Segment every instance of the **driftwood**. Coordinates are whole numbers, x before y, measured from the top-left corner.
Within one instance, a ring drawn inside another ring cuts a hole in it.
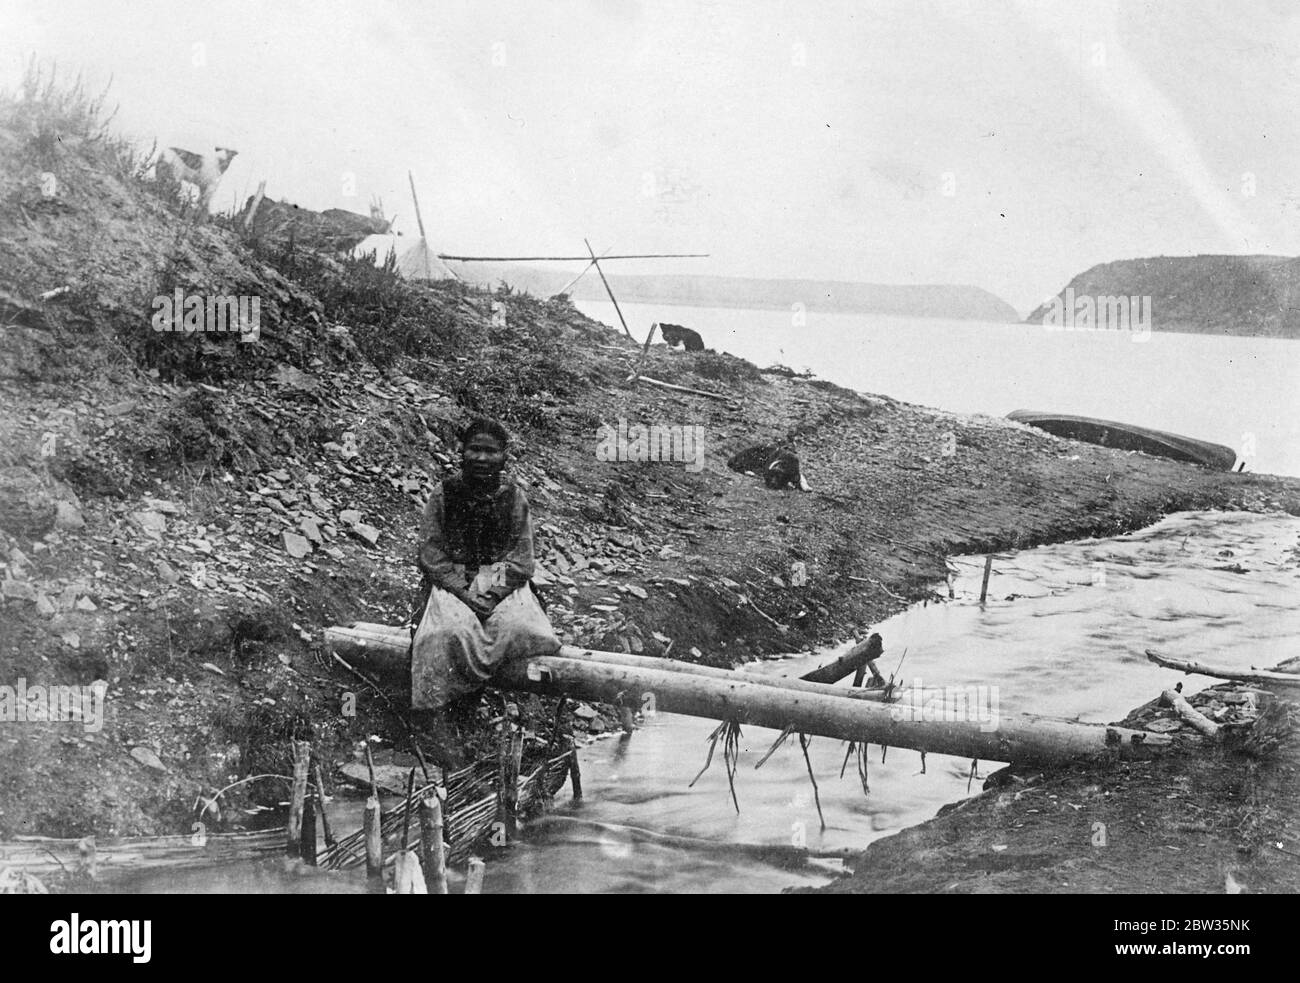
[[[726,402],[733,402],[732,398],[724,394],[701,390],[661,381],[645,375],[636,375],[636,381],[647,383],[669,390],[702,396]]]
[[[870,668],[874,678],[879,678],[879,674],[875,668],[874,663],[884,652],[880,634],[872,634],[869,639],[856,645],[846,653],[830,663],[799,677],[808,682],[832,684],[860,670]]]
[[[1148,660],[1163,667],[1175,669],[1188,673],[1193,673],[1237,681],[1300,687],[1300,675],[1269,670],[1240,670],[1187,660],[1176,659],[1162,656],[1148,649],[1146,655]]]
[[[1166,689],[1161,693],[1160,704],[1173,707],[1178,714],[1180,718],[1202,733],[1211,738],[1217,739],[1221,730],[1220,726],[1206,717],[1194,708],[1190,704],[1179,692],[1173,689]]]
[[[970,719],[978,714],[946,712],[957,708],[922,702],[923,714],[908,706],[877,706],[883,694],[797,680],[767,679],[748,674],[706,669],[628,655],[581,650],[566,645],[558,655],[517,660],[501,667],[493,681],[500,688],[556,696],[564,695],[615,704],[629,693],[654,695],[657,710],[761,726],[780,731],[789,726],[800,733],[995,761],[1049,763],[1112,752],[1124,757],[1143,757],[1148,750],[1168,746],[1171,740],[1163,735],[1026,714],[1002,712],[993,720]],[[358,629],[330,628],[326,634],[327,645],[345,644],[354,632],[371,652],[387,646],[392,660],[392,643],[382,646],[384,626],[366,625]]]
[[[884,691],[835,687],[787,677],[723,669],[646,656],[562,646],[557,655],[566,658],[644,669],[661,670],[729,682],[740,677],[755,684],[783,690],[822,694],[830,693],[843,698],[878,703],[889,702]],[[337,654],[343,652],[366,659],[390,672],[404,666],[409,644],[409,631],[371,623],[358,623],[349,628],[333,627],[326,630],[325,643]],[[927,703],[944,702],[942,690],[928,690],[917,694],[916,698]],[[852,651],[825,670],[850,658]],[[854,650],[870,647],[870,640]],[[635,694],[639,706],[641,692]]]

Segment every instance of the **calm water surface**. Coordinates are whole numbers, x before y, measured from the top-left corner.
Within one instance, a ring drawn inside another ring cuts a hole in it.
[[[956,412],[1000,416],[1019,408],[1094,416],[1166,430],[1230,446],[1245,458],[1250,471],[1300,476],[1300,341],[1152,332],[1144,343],[1117,332],[1059,332],[1032,325],[805,312],[803,325],[795,325],[790,312],[633,305],[622,305],[631,331],[642,340],[655,320],[682,324],[700,331],[707,346],[751,360],[757,365],[784,364],[853,389]],[[576,305],[590,316],[611,325],[619,324],[611,304],[584,300]]]

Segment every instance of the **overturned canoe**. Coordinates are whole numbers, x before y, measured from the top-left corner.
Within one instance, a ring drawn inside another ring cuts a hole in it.
[[[1236,453],[1231,447],[1129,424],[1087,417],[1022,410],[1018,410],[1008,414],[1008,418],[1040,429],[1059,437],[1081,441],[1121,450],[1136,451],[1220,470],[1231,471],[1237,459]]]

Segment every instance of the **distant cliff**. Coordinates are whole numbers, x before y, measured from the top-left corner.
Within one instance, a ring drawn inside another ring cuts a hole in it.
[[[752,278],[693,275],[612,275],[603,266],[620,303],[751,309],[789,309],[801,303],[805,310],[829,313],[868,313],[1005,322],[1019,321],[1018,311],[998,297],[978,287],[954,285],[890,285],[859,282]],[[452,264],[457,273],[474,282],[496,284],[503,281],[515,288],[543,297],[559,292],[577,273],[507,264]],[[570,292],[573,299],[602,300],[607,298],[599,277],[592,270]]]
[[[1118,261],[1096,266],[1075,277],[1059,295],[1059,312],[1070,289],[1076,306],[1089,297],[1101,308],[1101,297],[1150,297],[1151,330],[1246,336],[1300,337],[1300,259],[1271,256],[1200,255],[1187,257],[1157,257]],[[1049,301],[1026,317],[1026,323],[1041,324],[1052,309]]]

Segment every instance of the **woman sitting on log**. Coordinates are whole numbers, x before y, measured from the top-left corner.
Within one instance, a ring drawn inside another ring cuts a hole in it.
[[[431,494],[423,514],[418,561],[428,597],[412,643],[412,708],[434,711],[429,723],[445,764],[460,765],[460,742],[449,733],[448,711],[454,703],[477,693],[491,678],[496,668],[508,659],[555,653],[561,645],[529,584],[534,570],[533,537],[528,502],[523,488],[505,472],[509,435],[498,422],[479,416],[462,430],[462,471],[438,484]]]

